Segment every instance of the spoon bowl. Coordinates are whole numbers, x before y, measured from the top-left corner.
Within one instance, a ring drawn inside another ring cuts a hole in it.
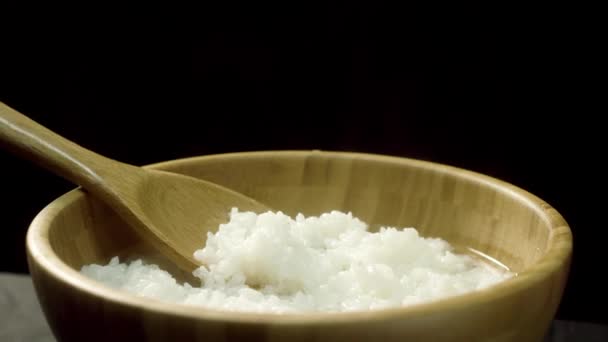
[[[199,266],[193,255],[194,251],[204,243],[203,228],[216,227],[227,220],[227,214],[232,207],[258,212],[269,211],[268,207],[244,195],[210,182],[174,173],[142,168],[113,160],[90,151],[54,133],[15,110],[0,102],[0,142],[17,154],[36,163],[81,186],[114,210],[147,242],[172,261],[183,271],[190,272]]]

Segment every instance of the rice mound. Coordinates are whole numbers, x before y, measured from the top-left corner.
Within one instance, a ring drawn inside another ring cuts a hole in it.
[[[223,310],[278,313],[323,311],[327,312],[369,310],[413,304],[459,294],[484,288],[510,277],[511,273],[499,270],[468,256],[455,254],[447,242],[437,238],[424,238],[413,228],[382,227],[378,232],[369,232],[365,223],[349,214],[336,211],[309,218],[299,214],[294,219],[280,212],[268,212],[258,215],[252,212],[241,212],[234,208],[230,213],[230,222],[221,225],[216,233],[208,233],[205,247],[195,252],[194,257],[204,265],[192,273],[201,280],[202,286],[181,285],[167,272],[154,265],[137,260],[128,264],[121,263],[116,256],[106,265],[87,265],[81,268],[82,274],[108,285],[144,297]]]

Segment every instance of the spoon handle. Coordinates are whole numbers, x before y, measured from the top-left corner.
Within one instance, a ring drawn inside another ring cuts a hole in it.
[[[0,143],[17,154],[65,178],[90,190],[107,190],[105,184],[108,177],[119,176],[120,172],[129,166],[102,156],[84,148],[68,140],[53,132],[6,105],[0,101]]]

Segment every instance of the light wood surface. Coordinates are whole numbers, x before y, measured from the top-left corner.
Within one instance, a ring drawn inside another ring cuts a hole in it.
[[[205,241],[200,233],[202,227],[210,229],[225,221],[229,209],[234,206],[242,207],[259,212],[268,211],[267,207],[253,200],[233,191],[205,181],[177,174],[145,169],[116,161],[102,156],[77,145],[54,133],[20,113],[0,102],[0,141],[18,154],[81,186],[114,209],[124,220],[161,253],[169,258],[180,268],[185,271],[191,271],[199,266],[192,253]]]
[[[518,273],[517,277],[485,290],[421,305],[377,311],[345,313],[275,315],[232,313],[169,304],[137,297],[107,288],[78,274],[80,266],[90,263],[105,263],[114,255],[125,257],[144,256],[155,262],[162,262],[162,258],[126,226],[122,219],[101,203],[79,190],[66,194],[52,203],[39,214],[29,228],[27,240],[28,260],[39,298],[55,334],[65,340],[132,340],[284,341],[540,341],[554,316],[566,281],[572,249],[571,231],[563,218],[548,204],[521,189],[492,178],[452,167],[409,159],[365,154],[312,151],[284,151],[229,154],[200,157],[158,164],[151,167],[204,179],[228,187],[292,215],[301,212],[309,216],[334,209],[350,212],[373,225],[414,226],[425,236],[441,237],[462,248],[472,248],[496,258]]]

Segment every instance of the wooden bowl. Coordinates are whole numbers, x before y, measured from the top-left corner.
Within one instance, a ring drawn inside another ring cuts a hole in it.
[[[81,190],[74,190],[52,202],[35,219],[28,230],[27,245],[29,265],[38,296],[52,330],[58,339],[75,341],[122,340],[287,341],[473,341],[541,341],[557,309],[567,277],[572,247],[570,228],[557,211],[538,198],[514,186],[480,174],[452,167],[410,159],[365,154],[310,151],[283,151],[223,154],[172,161],[150,166],[209,180],[237,190],[288,214],[316,215],[332,209],[347,211],[372,224],[416,228],[425,236],[441,237],[462,248],[471,248],[497,259],[519,275],[485,290],[415,306],[363,312],[298,314],[283,315],[224,312],[167,303],[141,298],[106,287],[81,275],[78,270],[86,263],[107,263],[112,256],[142,256],[169,268],[163,258],[150,251],[114,213]]]

